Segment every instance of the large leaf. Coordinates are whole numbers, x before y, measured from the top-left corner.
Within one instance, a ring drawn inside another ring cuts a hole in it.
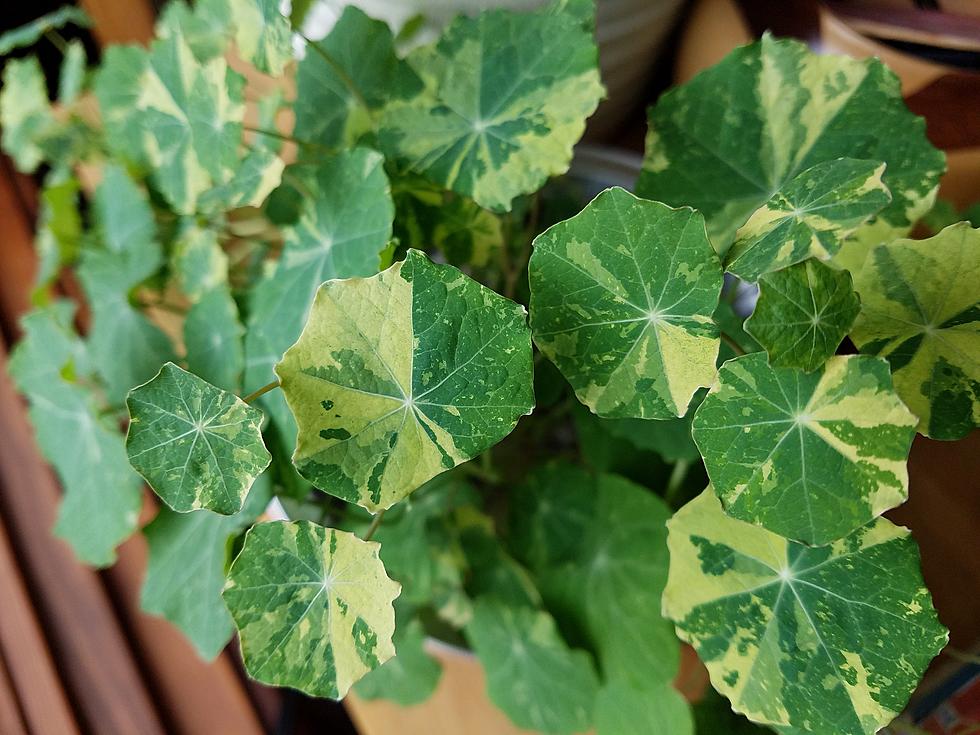
[[[908,531],[881,518],[827,547],[809,548],[727,516],[710,488],[678,512],[668,524],[671,567],[664,599],[664,612],[676,621],[678,634],[693,645],[708,668],[714,687],[731,700],[734,708],[754,721],[793,728],[796,732],[870,735],[891,721],[903,708],[927,665],[947,641],[947,633],[937,618],[920,572],[918,550]]]
[[[898,78],[877,59],[857,60],[841,56],[815,55],[799,42],[765,36],[758,42],[736,49],[718,64],[695,77],[691,81],[662,95],[650,112],[644,169],[636,188],[641,195],[671,204],[693,206],[704,214],[712,241],[720,253],[726,252],[736,230],[775,193],[802,172],[819,163],[845,156],[883,162],[887,165],[883,180],[894,197],[872,226],[879,241],[905,232],[931,207],[939,177],[944,168],[944,156],[926,141],[924,120],[911,115],[903,103]]]
[[[304,57],[298,65],[296,79],[297,87],[295,136],[301,140],[334,149],[349,146],[376,127],[378,115],[392,97],[409,97],[421,91],[421,82],[409,66],[396,55],[392,33],[388,25],[382,21],[371,19],[358,8],[348,4],[327,37],[308,46]]]
[[[544,733],[566,734],[583,732],[591,725],[598,680],[588,653],[570,649],[560,636],[551,617],[547,613],[528,607],[511,607],[489,598],[477,602],[472,619],[465,628],[466,636],[486,672],[489,698],[518,726]]]
[[[894,392],[886,361],[862,356],[840,356],[832,358],[820,369],[808,374],[796,369],[770,367],[763,353],[755,353],[726,362],[719,371],[719,379],[698,409],[693,424],[693,436],[705,460],[706,469],[727,512],[734,517],[756,523],[780,535],[809,544],[826,544],[843,536],[905,500],[908,492],[907,458],[917,421]]]
[[[298,222],[284,231],[285,245],[275,272],[258,283],[250,297],[248,327],[245,343],[246,359],[245,390],[254,390],[275,379],[273,368],[288,347],[299,337],[319,286],[328,279],[371,275],[377,272],[381,253],[390,238],[394,211],[381,155],[367,149],[357,148],[322,160],[303,182],[304,195]],[[276,393],[260,399],[279,426],[291,440],[296,430],[282,397]]]
[[[640,200],[619,187],[600,193],[579,215],[553,226],[535,239],[529,266],[531,323],[536,346],[556,364],[584,404],[602,417],[672,418],[684,415],[695,390],[712,382],[719,345],[718,331],[712,319],[722,286],[722,269],[707,239],[702,216],[688,208],[675,210],[659,203]]]
[[[512,495],[511,520],[512,548],[531,564],[544,594],[553,608],[562,608],[562,618],[570,618],[587,636],[598,653],[604,677],[624,682],[642,691],[656,682],[669,682],[677,671],[678,645],[669,623],[660,615],[660,599],[668,569],[665,525],[671,510],[652,492],[613,475],[594,476],[572,465],[554,465],[540,469]]]
[[[261,434],[262,412],[244,403],[234,395],[218,388],[168,362],[152,380],[132,390],[127,397],[130,420],[126,446],[130,463],[147,481],[152,490],[174,511],[185,512],[204,508],[226,515],[239,512],[253,482],[270,463],[271,457],[264,445]]]
[[[224,284],[206,293],[188,310],[183,330],[188,370],[221,389],[239,393],[244,362],[243,343],[244,329],[239,320],[237,307],[228,287]]]
[[[745,323],[745,328],[767,351],[771,366],[794,367],[809,371],[815,370],[834,354],[860,311],[860,301],[854,292],[850,272],[835,269],[812,258],[804,262],[765,276],[760,280],[760,293],[754,312]]]
[[[418,619],[406,618],[400,605],[396,605],[396,630],[394,636],[396,655],[375,670],[368,673],[355,685],[354,690],[358,697],[369,700],[382,699],[393,702],[404,707],[422,703],[430,697],[438,684],[443,670],[440,663],[425,651],[426,636],[424,628]]]
[[[151,273],[162,259],[160,245],[156,242],[157,234],[154,216],[146,195],[132,179],[123,167],[117,164],[107,164],[103,170],[102,179],[94,195],[94,208],[101,244],[109,251],[115,254],[129,253],[146,274]]]
[[[126,460],[123,437],[111,420],[102,419],[89,391],[76,383],[79,378],[91,379],[90,361],[72,326],[74,307],[70,302],[58,301],[48,307],[31,312],[21,321],[26,335],[18,344],[10,358],[9,369],[19,388],[30,400],[30,414],[39,448],[55,469],[65,492],[54,529],[56,534],[67,541],[81,560],[92,565],[107,566],[115,561],[114,548],[135,530],[142,501],[141,482]]]
[[[644,733],[671,735],[692,735],[695,731],[690,707],[681,695],[669,684],[659,684],[640,691],[619,682],[604,685],[597,697],[595,715],[597,735],[637,735]],[[726,732],[709,733],[705,735],[731,735]]]
[[[165,199],[179,213],[192,214],[198,207],[200,197],[213,188],[228,186],[217,204],[225,202],[232,206],[260,203],[278,182],[284,163],[266,150],[256,153],[265,167],[259,176],[262,186],[247,186],[256,179],[252,164],[243,167],[240,154],[244,108],[243,96],[244,78],[228,68],[222,56],[199,63],[181,32],[173,32],[156,39],[148,51],[135,47],[110,47],[94,85],[110,146],[114,153],[147,169]]]
[[[971,229],[967,222],[951,226],[926,241],[900,240],[873,249],[855,282],[862,299],[862,309],[850,335],[861,351],[886,357],[891,365],[897,392],[919,418],[919,432],[938,439],[958,439],[980,425],[980,254],[980,230]]]
[[[299,427],[294,463],[301,474],[323,490],[372,510],[389,507],[432,477],[476,456],[502,439],[533,406],[531,345],[524,308],[480,285],[451,266],[434,264],[419,251],[409,250],[406,260],[371,278],[328,281],[319,289],[303,334],[275,368],[287,401]]]
[[[23,59],[9,59],[4,66],[0,96],[0,124],[2,128],[2,145],[4,152],[11,156],[18,170],[27,173],[35,171],[45,157],[38,143],[39,136],[54,124],[54,120],[43,72],[36,57],[31,56]]]
[[[570,164],[573,146],[603,94],[597,66],[597,52],[587,11],[592,5],[590,0],[557,0],[538,12],[520,14],[504,10],[487,10],[475,18],[459,16],[435,44],[414,50],[406,59],[425,84],[424,91],[406,101],[392,101],[385,110],[380,135],[385,152],[404,167],[493,210],[509,210],[514,196],[535,191],[552,175],[564,173]]]
[[[248,531],[243,548],[231,566],[223,596],[239,632],[244,663],[249,675],[266,684],[293,687],[314,696],[341,699],[354,682],[395,655],[391,639],[396,624],[392,602],[398,596],[401,586],[389,579],[378,556],[379,544],[362,541],[351,534],[304,521],[260,523]]]
[[[221,596],[224,583],[230,538],[250,524],[264,509],[270,497],[269,475],[263,475],[256,481],[241,513],[231,516],[224,516],[204,510],[183,514],[161,508],[154,520],[142,529],[150,550],[145,579],[141,591],[141,606],[144,611],[165,617],[185,634],[202,657],[209,660],[215,658],[229,641],[233,633],[233,623]]]
[[[746,280],[755,281],[763,274],[781,269],[810,257],[827,260],[839,251],[846,237],[889,204],[892,196],[882,181],[885,164],[844,158],[822,162],[802,172],[785,184],[736,231],[734,243],[727,253],[725,261],[726,269]]]

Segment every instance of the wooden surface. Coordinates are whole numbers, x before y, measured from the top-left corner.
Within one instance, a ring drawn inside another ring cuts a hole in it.
[[[80,0],[79,4],[87,12],[94,22],[93,34],[102,46],[114,43],[146,43],[152,38],[155,15],[152,2],[148,0]]]

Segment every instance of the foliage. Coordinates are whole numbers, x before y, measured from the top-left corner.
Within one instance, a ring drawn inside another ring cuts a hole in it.
[[[144,479],[164,506],[143,530],[151,550],[142,606],[179,626],[204,657],[216,656],[237,628],[247,672],[260,681],[337,699],[350,690],[411,705],[429,697],[442,675],[430,636],[470,646],[486,670],[489,696],[518,726],[553,733],[759,731],[750,721],[787,733],[870,735],[901,711],[925,667],[947,640],[922,580],[912,536],[879,517],[909,494],[906,461],[914,433],[954,440],[980,425],[980,233],[946,208],[932,211],[930,240],[903,239],[932,205],[944,161],[901,100],[897,80],[880,62],[814,55],[799,43],[764,36],[661,98],[651,110],[644,169],[634,193],[614,187],[583,203],[546,180],[569,170],[572,149],[601,97],[590,0],[556,0],[532,14],[495,10],[455,20],[436,41],[401,56],[391,29],[351,7],[295,61],[289,23],[272,0],[174,0],[163,11],[151,45],[111,47],[93,69],[80,46],[67,45],[55,101],[35,57],[7,60],[0,106],[4,148],[21,170],[43,177],[35,302],[9,366],[65,493],[55,530],[87,563],[109,565],[116,546],[137,530]],[[674,688],[683,640],[694,646],[719,694],[692,708]],[[42,41],[81,16],[65,10],[1,38],[10,47]],[[732,308],[739,279],[760,284],[753,315]],[[57,297],[76,274],[86,309]],[[267,521],[261,512],[275,497],[293,520]]]

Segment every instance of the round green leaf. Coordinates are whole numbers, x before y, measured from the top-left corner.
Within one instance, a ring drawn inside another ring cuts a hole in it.
[[[838,252],[846,237],[889,204],[892,196],[882,181],[885,165],[876,162],[842,158],[819,163],[804,171],[788,182],[749,218],[736,233],[734,243],[727,253],[725,262],[726,270],[746,280],[755,281],[763,274],[781,269],[810,257],[827,260]]]
[[[34,172],[44,159],[44,153],[39,144],[39,137],[54,125],[55,120],[48,95],[45,77],[39,61],[34,55],[21,59],[10,59],[5,63],[0,88],[0,122],[2,126],[2,145],[4,152],[11,156],[18,170],[28,174]]]
[[[429,699],[439,683],[442,672],[441,664],[425,650],[426,634],[421,622],[416,618],[408,618],[396,604],[396,630],[394,636],[397,654],[375,670],[365,675],[355,686],[354,690],[358,697],[368,700],[383,699],[405,707],[421,703]]]
[[[861,351],[889,359],[897,392],[919,418],[919,431],[930,437],[947,440],[961,438],[980,425],[980,232],[964,222],[948,227],[935,236],[924,240],[898,240],[873,249],[855,282],[862,299],[862,308],[850,336]]]
[[[248,674],[264,684],[293,687],[313,696],[341,699],[357,680],[395,655],[391,639],[396,625],[392,601],[398,596],[401,586],[388,578],[378,554],[379,544],[362,541],[352,534],[304,521],[260,523],[248,531],[243,548],[230,568],[223,596],[239,633],[243,659]]]
[[[660,599],[667,573],[666,524],[671,510],[651,491],[611,474],[593,475],[573,465],[558,464],[540,468],[512,496],[510,532],[514,551],[529,563],[551,608],[563,610],[563,620],[573,621],[596,649],[605,678],[615,678],[641,690],[654,683],[671,681],[676,673],[679,651],[676,637],[660,612]]]
[[[389,104],[382,117],[380,137],[385,152],[405,168],[475,200],[481,207],[508,211],[515,196],[538,190],[550,176],[566,172],[571,161],[572,149],[603,94],[597,66],[597,54],[589,12],[591,0],[556,0],[538,12],[516,13],[506,10],[487,10],[475,18],[459,15],[435,44],[414,50],[406,60],[425,84],[424,90],[410,99]]]
[[[371,278],[328,281],[320,287],[302,335],[275,369],[299,429],[293,461],[300,473],[323,490],[374,511],[387,508],[436,475],[474,457],[504,438],[533,407],[531,346],[524,308],[490,291],[451,266],[434,264],[420,251],[410,250],[404,261]]]
[[[875,229],[878,242],[905,232],[931,207],[945,157],[926,140],[924,120],[911,114],[903,102],[898,78],[877,59],[858,60],[840,56],[814,54],[796,40],[778,40],[767,34],[758,42],[735,49],[724,60],[662,96],[650,111],[643,172],[636,186],[639,195],[674,205],[692,205],[704,214],[712,241],[720,253],[726,252],[736,230],[798,174],[819,163],[844,156],[884,162],[887,166],[883,179],[894,199],[867,228]]]
[[[126,448],[130,463],[144,478],[157,495],[173,510],[183,512],[204,508],[227,515],[239,512],[254,480],[270,463],[271,457],[264,445],[261,434],[262,412],[242,402],[239,398],[212,385],[168,362],[152,380],[132,390],[127,397],[130,420]]]
[[[763,353],[754,353],[728,361],[719,370],[719,379],[694,415],[693,436],[701,452],[709,476],[729,515],[760,525],[783,536],[809,544],[828,544],[906,500],[908,488],[906,462],[917,421],[894,392],[886,361],[862,356],[834,356],[820,369],[808,374],[796,369],[770,367]]]
[[[593,707],[599,684],[591,659],[586,652],[569,648],[560,635],[552,618],[545,612],[528,607],[513,607],[486,597],[475,604],[473,617],[465,629],[467,639],[486,671],[488,696],[518,727],[558,735],[584,732],[592,725]]]
[[[603,686],[597,697],[595,714],[596,735],[639,735],[645,733],[668,735],[692,735],[695,731],[691,709],[682,696],[669,684],[659,684],[639,690],[618,682],[612,682]],[[706,735],[729,735],[718,732]]]
[[[674,210],[660,203],[641,200],[619,187],[601,192],[581,213],[546,230],[536,238],[529,266],[531,326],[536,346],[556,365],[575,390],[578,399],[601,417],[668,418],[683,416],[695,391],[713,381],[719,345],[718,330],[712,319],[724,280],[720,264],[708,241],[701,215],[688,208]]]
[[[762,277],[758,302],[752,315],[745,323],[745,330],[765,348],[771,365],[779,367],[794,367],[809,371],[815,370],[834,354],[860,311],[860,301],[854,292],[850,273],[832,268],[812,258],[804,262]]]
[[[809,548],[726,515],[710,487],[669,520],[670,574],[664,596],[664,612],[676,622],[678,635],[693,645],[708,668],[713,686],[731,700],[734,709],[754,721],[808,732],[841,735],[872,735],[901,712],[930,660],[943,648],[949,636],[938,620],[920,571],[918,550],[908,531],[881,518],[827,547]]]

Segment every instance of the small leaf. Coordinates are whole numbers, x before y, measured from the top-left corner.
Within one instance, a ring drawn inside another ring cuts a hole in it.
[[[766,348],[771,366],[794,367],[809,371],[815,370],[834,354],[860,311],[860,301],[854,292],[850,273],[832,268],[812,258],[804,262],[762,277],[760,281],[760,295],[754,312],[745,324],[745,329]]]
[[[597,55],[588,0],[557,0],[537,12],[523,13],[488,9],[475,18],[460,15],[444,32],[437,43],[413,50],[406,59],[425,84],[424,91],[407,100],[391,102],[384,111],[380,137],[385,154],[406,168],[496,211],[509,210],[514,196],[538,190],[550,176],[566,172],[571,161],[572,148],[584,131],[585,123],[604,94],[597,67]]]
[[[937,439],[953,440],[963,437],[980,424],[980,248],[980,230],[971,229],[968,223],[959,223],[926,240],[899,240],[877,247],[868,258],[862,271],[856,276],[856,287],[862,298],[862,309],[850,336],[862,352],[883,356],[891,363],[896,391],[919,418],[918,432]]]
[[[73,6],[67,5],[39,17],[29,23],[5,32],[0,37],[0,56],[6,56],[15,49],[31,46],[40,40],[47,31],[59,29],[70,23],[83,28],[91,26],[91,20],[83,10]]]
[[[527,607],[512,607],[488,598],[477,602],[472,619],[465,628],[466,637],[486,671],[488,696],[511,720],[516,726],[546,733],[563,734],[578,733],[587,730],[592,723],[593,706],[599,683],[592,663],[587,653],[569,648],[558,633],[554,621],[547,613]]]
[[[619,735],[647,733],[661,733],[665,735],[694,735],[694,725],[690,707],[681,695],[669,684],[656,684],[639,690],[618,682],[604,684],[597,695],[595,715],[597,735]]]
[[[218,388],[233,392],[240,390],[244,359],[242,340],[245,331],[238,319],[238,309],[227,286],[222,286],[207,292],[188,311],[183,327],[187,366],[190,371]]]
[[[58,103],[63,106],[71,105],[80,94],[84,85],[87,61],[84,45],[80,40],[74,39],[68,43],[59,73],[58,86]]]
[[[520,416],[528,414],[533,406],[531,345],[524,308],[478,284],[451,266],[434,264],[419,251],[409,250],[406,260],[371,278],[328,281],[319,288],[304,333],[276,367],[285,397],[300,429],[293,461],[300,473],[323,490],[373,511],[391,506],[431,478],[485,451],[511,432]]]
[[[376,119],[385,105],[393,98],[410,97],[421,91],[421,82],[408,65],[396,55],[391,29],[383,21],[370,19],[361,9],[347,4],[328,37],[310,44],[297,69],[296,121],[294,133],[298,139],[334,149],[352,145],[376,127]]]
[[[781,269],[809,258],[829,259],[839,251],[846,237],[889,204],[892,196],[882,180],[886,165],[870,161],[841,158],[820,163],[804,171],[788,182],[761,207],[736,231],[734,243],[726,255],[725,269],[748,281],[756,281],[761,275]]]
[[[878,60],[816,54],[796,40],[779,40],[766,33],[760,41],[735,49],[722,61],[686,83],[662,95],[650,112],[643,171],[637,183],[637,194],[675,206],[693,206],[705,215],[709,235],[718,252],[724,255],[738,229],[777,192],[808,168],[844,156],[887,163],[883,181],[894,198],[863,230],[874,229],[878,243],[906,232],[932,205],[945,157],[926,140],[924,120],[911,114],[903,102],[898,78]]]
[[[356,683],[354,690],[358,697],[368,700],[382,699],[393,702],[403,707],[419,704],[427,700],[435,690],[442,673],[442,668],[439,662],[427,653],[424,646],[426,638],[425,632],[419,620],[414,618],[403,622],[400,608],[396,604],[396,630],[394,636],[396,655]]]
[[[192,222],[185,222],[174,242],[171,257],[171,267],[180,289],[191,301],[196,302],[211,290],[227,285],[229,264],[227,256],[220,246],[216,230],[211,228],[199,227]]]
[[[713,686],[732,701],[733,708],[753,721],[811,732],[862,735],[874,734],[902,711],[930,660],[941,650],[949,636],[938,620],[922,578],[918,550],[908,531],[881,518],[827,547],[809,548],[727,516],[710,488],[679,511],[668,524],[671,567],[664,598],[664,610],[677,624],[677,634],[693,645],[708,668]]]
[[[246,60],[252,63],[260,71],[275,76],[281,75],[286,65],[293,57],[291,41],[291,31],[288,19],[279,12],[280,3],[276,0],[226,0],[230,8],[229,16],[234,28],[234,37],[238,53]]]
[[[58,274],[61,266],[74,262],[78,254],[83,227],[78,200],[80,185],[76,178],[52,172],[46,177],[40,198],[40,212],[34,248],[38,251],[39,263],[35,281],[38,287],[46,287]]]
[[[396,625],[392,601],[398,596],[401,586],[389,579],[378,556],[379,544],[362,541],[351,534],[304,521],[259,523],[247,533],[243,548],[231,566],[223,595],[239,633],[244,663],[249,676],[269,685],[292,687],[313,696],[341,699],[356,680],[394,656],[395,650],[391,640]]]
[[[9,59],[4,66],[0,96],[0,126],[2,130],[2,145],[4,152],[11,156],[18,170],[25,173],[33,173],[45,158],[44,154],[39,145],[40,138],[55,125],[43,71],[36,57],[30,56],[23,59]]]
[[[820,545],[836,540],[906,500],[908,489],[906,462],[917,421],[894,392],[886,361],[862,356],[833,356],[822,368],[809,374],[795,369],[770,367],[763,353],[754,353],[726,362],[719,371],[719,379],[699,407],[693,422],[693,436],[705,460],[706,469],[727,512],[734,517],[757,524],[783,536],[809,544]]]
[[[270,497],[269,475],[262,475],[255,483],[241,513],[231,516],[223,516],[204,510],[187,513],[176,513],[162,507],[154,520],[142,529],[150,550],[145,580],[141,590],[141,606],[144,611],[164,617],[180,629],[192,643],[200,656],[208,660],[214,659],[229,641],[233,633],[233,623],[222,598],[229,538],[249,525],[264,509]]]
[[[130,421],[126,444],[130,463],[147,481],[151,488],[169,507],[178,512],[186,512],[203,508],[227,515],[239,512],[253,482],[270,463],[271,458],[263,443],[261,434],[262,412],[171,363],[166,363],[154,379],[132,390],[127,399]]]
[[[96,190],[94,200],[95,215],[101,237],[100,241],[108,251],[115,254],[128,253],[144,267],[147,274],[152,273],[161,259],[161,250],[156,241],[157,234],[154,216],[146,195],[133,180],[122,166],[115,164],[105,165],[101,182]]]
[[[641,690],[655,682],[670,682],[678,667],[678,644],[669,624],[660,614],[660,600],[668,569],[665,525],[671,510],[651,492],[618,476],[602,474],[595,476],[575,466],[559,464],[540,468],[512,496],[510,532],[513,550],[530,563],[550,609],[559,610],[584,633],[597,654],[605,678],[619,680]]]
[[[599,194],[580,214],[554,226],[536,238],[529,266],[531,323],[536,346],[561,369],[580,401],[601,417],[672,418],[684,415],[695,390],[712,382],[719,345],[718,331],[712,319],[723,281],[720,265],[707,239],[702,216],[688,208],[675,210],[658,203],[641,200],[622,189],[615,187]]]
[[[92,400],[92,392],[75,384],[75,379],[90,378],[90,363],[83,344],[72,327],[74,305],[66,301],[56,301],[51,306],[31,312],[21,320],[25,335],[11,355],[9,369],[20,390],[28,396],[31,405],[30,415],[40,450],[55,469],[65,492],[54,529],[56,535],[68,542],[81,561],[98,566],[109,566],[115,561],[115,547],[135,531],[142,502],[141,482],[126,460],[123,438],[112,418],[104,420]]]

